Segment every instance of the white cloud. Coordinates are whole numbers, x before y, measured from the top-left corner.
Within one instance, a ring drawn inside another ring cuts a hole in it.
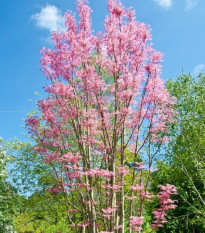
[[[196,0],[186,0],[185,7],[186,10],[190,10],[194,8],[196,5],[198,1]]]
[[[64,21],[64,19],[61,13],[61,12],[56,6],[52,5],[47,5],[47,6],[43,8],[42,7],[40,12],[33,15],[31,17],[35,22],[37,27],[51,31],[49,32],[60,30],[60,31],[65,30]]]
[[[203,72],[205,72],[205,64],[200,64],[196,66],[193,71],[193,75],[196,76],[200,73]]]
[[[156,2],[162,7],[166,9],[167,9],[172,6],[173,2],[173,0],[153,0]]]

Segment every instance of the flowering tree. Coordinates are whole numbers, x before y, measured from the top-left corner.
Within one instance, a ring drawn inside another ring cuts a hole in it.
[[[150,29],[147,25],[135,21],[135,10],[124,8],[120,1],[114,0],[108,0],[108,8],[109,14],[105,20],[105,32],[93,35],[91,28],[90,8],[85,0],[77,0],[77,8],[80,20],[77,25],[73,12],[68,11],[65,15],[66,32],[53,32],[52,37],[55,47],[53,51],[45,48],[41,49],[42,56],[41,63],[44,74],[51,83],[45,89],[49,97],[38,102],[39,114],[28,117],[26,123],[30,133],[37,143],[34,149],[43,156],[46,163],[50,163],[54,170],[57,182],[55,188],[48,190],[53,194],[61,192],[64,196],[68,212],[69,221],[75,232],[79,232],[81,227],[86,232],[92,233],[101,232],[126,232],[141,232],[144,227],[145,203],[155,196],[148,191],[154,158],[160,150],[161,145],[167,141],[166,133],[174,112],[172,108],[174,101],[166,90],[160,77],[161,69],[162,54],[154,50],[149,42],[151,40]],[[159,206],[153,213],[154,220],[145,228],[155,231],[166,221],[166,211],[176,207],[170,198],[171,194],[176,194],[176,189],[173,185],[160,186],[161,192],[157,195],[160,199]],[[79,221],[75,220],[77,215]]]

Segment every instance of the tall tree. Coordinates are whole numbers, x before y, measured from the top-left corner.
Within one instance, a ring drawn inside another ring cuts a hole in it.
[[[141,232],[143,228],[157,230],[166,220],[166,211],[175,207],[169,196],[177,192],[173,185],[160,186],[159,201],[160,207],[155,210],[153,222],[145,226],[145,202],[154,196],[149,191],[149,183],[152,166],[154,159],[161,147],[167,140],[168,123],[172,121],[174,99],[171,98],[160,77],[161,69],[162,54],[151,47],[151,39],[150,28],[143,23],[136,22],[134,10],[124,8],[120,1],[114,0],[108,0],[108,14],[105,20],[105,32],[92,35],[91,27],[90,8],[85,0],[77,0],[77,6],[79,17],[79,24],[77,24],[73,13],[69,11],[65,14],[66,32],[53,32],[52,37],[55,46],[54,50],[43,48],[41,63],[44,74],[51,83],[45,89],[49,97],[38,102],[39,114],[28,117],[26,123],[29,131],[36,142],[35,151],[44,156],[45,162],[52,166],[58,181],[55,188],[49,190],[52,194],[61,192],[64,196],[68,211],[68,218],[76,233],[81,227],[84,232],[125,232],[128,226],[129,232]],[[127,162],[126,151],[128,151],[132,166],[126,166]],[[76,215],[81,215],[81,222],[76,222]]]
[[[178,208],[174,211],[171,219],[163,232],[205,232],[205,226],[204,224],[205,220],[205,76],[201,73],[197,78],[191,75],[181,74],[175,81],[173,80],[168,81],[167,86],[171,94],[177,98],[177,102],[175,106],[177,113],[175,123],[171,125],[170,136],[172,138],[166,151],[167,163],[159,163],[159,171],[155,173],[154,179],[155,185],[162,183],[172,183],[178,187],[179,196],[178,197]]]

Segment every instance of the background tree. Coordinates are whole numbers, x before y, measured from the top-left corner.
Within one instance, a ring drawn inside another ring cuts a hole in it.
[[[158,194],[160,207],[154,211],[154,220],[144,225],[145,203],[154,197],[149,191],[149,182],[154,159],[161,147],[167,140],[168,123],[172,121],[174,99],[170,97],[160,78],[162,55],[151,47],[151,37],[149,27],[143,23],[136,22],[134,10],[124,8],[120,1],[108,0],[108,7],[109,14],[105,21],[105,32],[93,36],[91,28],[90,8],[85,0],[77,0],[77,6],[79,17],[79,24],[76,23],[73,13],[69,12],[65,13],[65,23],[67,30],[63,32],[53,32],[52,37],[55,47],[53,51],[49,49],[42,48],[42,70],[51,83],[45,89],[49,97],[38,102],[39,114],[28,117],[27,122],[27,127],[32,137],[36,141],[35,151],[44,157],[45,162],[51,165],[58,181],[55,188],[49,190],[52,194],[61,193],[64,197],[68,212],[67,216],[72,227],[78,232],[83,228],[84,232],[124,232],[128,226],[129,232],[146,230],[155,231],[166,221],[166,211],[176,207],[169,196],[176,193],[176,189],[173,185],[159,186],[162,191]],[[132,166],[126,166],[126,149],[131,157]],[[78,214],[81,221],[76,220]],[[128,190],[124,189],[129,186]]]
[[[171,128],[170,135],[172,139],[165,153],[167,157],[167,163],[163,162],[159,163],[159,171],[155,173],[153,181],[155,185],[160,184],[171,183],[178,187],[178,208],[172,213],[172,217],[164,230],[161,228],[161,232],[205,232],[205,150],[205,76],[201,73],[197,78],[190,75],[183,74],[178,77],[176,81],[172,80],[167,82],[167,86],[172,95],[177,98],[177,103],[175,106],[178,114],[176,115],[177,119]]]
[[[1,144],[0,146],[0,232],[5,233],[10,232],[12,229],[12,217],[14,210],[13,200],[14,198],[14,190],[11,185],[8,181],[7,165],[9,161],[10,158],[6,155],[6,151],[4,150],[3,149]],[[2,138],[0,138],[0,142],[2,145]]]
[[[42,157],[32,149],[33,147],[31,142],[22,142],[15,138],[15,139],[4,141],[4,149],[12,160],[9,172],[10,176],[10,180],[13,186],[18,190],[18,195],[29,196],[36,192],[43,192],[49,188],[54,184],[54,177],[52,174],[52,168],[45,163],[44,162]]]
[[[53,195],[47,192],[41,192],[35,192],[30,196],[26,198],[21,197],[21,205],[18,211],[14,217],[14,229],[18,232],[29,232],[42,233],[40,232],[49,233],[59,232],[66,233],[73,232],[68,226],[68,222],[66,216],[66,208],[64,202],[62,199],[61,194]]]
[[[17,191],[11,200],[14,210],[10,217],[10,223],[17,232],[42,232],[46,233],[61,232],[71,232],[68,226],[64,201],[62,201],[62,195],[53,195],[47,192],[47,189],[52,188],[55,184],[55,177],[50,166],[44,162],[42,157],[33,150],[31,142],[22,142],[16,139],[3,142],[3,150],[5,150],[10,159],[9,180],[8,185],[13,186],[11,187]]]

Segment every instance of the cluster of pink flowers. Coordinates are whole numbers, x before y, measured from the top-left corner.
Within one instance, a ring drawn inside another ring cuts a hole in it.
[[[137,217],[131,216],[130,219],[130,226],[132,230],[137,231],[138,231],[138,232],[142,230],[142,226],[144,222],[144,218],[143,216]]]
[[[142,184],[136,184],[135,186],[131,186],[131,188],[129,189],[133,190],[140,191],[144,189],[144,185]]]
[[[113,212],[117,211],[117,207],[113,208],[102,209],[103,214],[101,215],[106,218],[110,218],[111,217]]]
[[[122,175],[120,174],[125,175],[129,173],[129,171],[126,166],[124,166],[120,165],[118,168],[118,174]]]
[[[113,172],[106,170],[102,169],[98,169],[98,168],[96,169],[91,169],[83,173],[85,175],[87,175],[93,177],[99,176],[103,176],[107,178],[110,178],[114,175]]]
[[[159,203],[160,207],[153,212],[155,220],[154,221],[151,227],[157,230],[158,228],[163,226],[163,224],[167,222],[166,218],[167,214],[167,211],[171,209],[174,209],[178,206],[173,204],[175,201],[170,199],[171,195],[176,195],[177,193],[177,188],[173,185],[168,184],[165,186],[161,186],[163,185],[157,186],[163,191],[159,192],[159,194],[158,195],[160,199]]]
[[[48,189],[46,190],[52,194],[56,194],[61,192],[62,190],[58,188],[54,188],[56,189]]]

